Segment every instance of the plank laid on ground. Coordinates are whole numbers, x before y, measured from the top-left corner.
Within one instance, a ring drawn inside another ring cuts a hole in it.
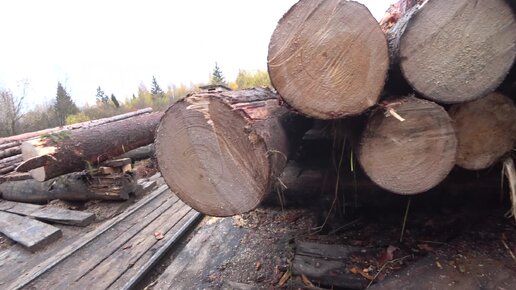
[[[345,260],[349,259],[350,254],[361,250],[359,248],[343,245],[332,245],[307,242],[296,242],[296,250],[292,268],[294,274],[299,275],[303,274],[322,285],[343,287],[347,289],[364,289],[368,282],[367,280],[357,275],[350,273],[347,269]]]
[[[60,229],[36,220],[10,213],[0,211],[0,231],[9,238],[21,244],[32,251],[36,250],[54,241],[63,235]]]
[[[279,22],[271,38],[268,53],[268,70],[272,84],[287,103],[305,115],[321,119],[333,119],[359,114],[376,104],[385,82],[389,61],[387,41],[376,20],[365,6],[353,1],[331,0],[301,0],[288,11]]]
[[[163,201],[159,198],[164,196],[167,191],[167,186],[162,186],[126,210],[126,211],[105,223],[76,241],[62,249],[51,258],[44,261],[29,270],[25,270],[22,275],[18,271],[11,274],[15,277],[11,280],[7,280],[7,282],[13,281],[10,284],[9,289],[21,289],[39,277],[40,277],[76,252],[95,240],[101,235],[105,233],[113,233],[116,237],[121,229],[117,230],[115,229],[125,227],[128,225],[123,226],[123,221],[134,219],[133,223],[138,223],[141,219],[141,214],[145,215],[147,214],[159,206]]]
[[[180,252],[175,257],[164,272],[157,279],[158,283],[154,287],[154,289],[200,289],[209,288],[209,284],[203,285],[207,281],[204,278],[208,276],[210,271],[233,257],[236,253],[241,240],[247,230],[235,227],[232,218],[224,218],[222,219],[216,219],[212,224],[204,224]]]
[[[169,209],[178,203],[178,198],[169,191],[166,191],[165,196],[152,202],[158,206],[142,215],[136,216],[105,233],[99,236],[93,241],[60,263],[40,279],[32,282],[29,286],[38,289],[46,289],[50,287],[61,289],[82,289],[73,287],[72,286],[100,265],[107,259],[121,249],[130,250],[131,246],[126,243],[136,236]],[[73,267],[79,263],[82,267]],[[63,275],[64,271],[68,274]],[[153,234],[152,238],[155,238]]]
[[[51,207],[47,207],[38,205],[6,201],[2,201],[0,204],[0,210],[21,215],[32,217],[42,221],[45,221],[62,224],[80,226],[86,226],[92,223],[95,219],[95,214],[93,213]]]
[[[388,32],[388,36],[392,63],[398,64],[403,76],[414,89],[429,99],[443,103],[458,103],[477,99],[496,89],[504,79],[511,68],[516,56],[516,16],[505,0],[481,0],[477,1],[465,0],[431,0],[407,10]]]

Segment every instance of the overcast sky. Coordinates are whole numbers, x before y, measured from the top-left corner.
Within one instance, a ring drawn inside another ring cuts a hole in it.
[[[107,94],[113,93],[122,100],[136,92],[142,82],[149,88],[153,75],[163,89],[172,84],[206,83],[217,61],[228,81],[235,79],[239,69],[251,70],[265,69],[269,39],[279,19],[297,0],[183,0],[157,1],[153,0],[139,1],[90,0],[86,1],[28,0],[18,0],[14,1],[0,0],[0,88],[7,88],[17,95],[20,91],[19,85],[22,80],[28,80],[28,105],[48,101],[55,97],[58,80],[64,84],[78,104],[94,103],[96,88],[100,85]],[[379,19],[393,0],[358,0],[369,8],[375,18]]]

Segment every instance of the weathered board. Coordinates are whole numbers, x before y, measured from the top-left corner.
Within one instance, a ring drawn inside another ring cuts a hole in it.
[[[25,217],[16,214],[0,211],[0,232],[2,233],[11,239],[21,244],[30,250],[34,251],[54,241],[63,235],[60,229],[42,222]]]
[[[54,208],[31,204],[6,201],[2,201],[0,204],[0,211],[3,211],[12,213],[31,217],[43,221],[78,226],[86,226],[92,223],[95,219],[95,214],[87,212],[78,211],[59,208]]]

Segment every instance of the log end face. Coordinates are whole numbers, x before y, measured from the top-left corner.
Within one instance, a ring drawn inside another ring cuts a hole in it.
[[[478,99],[493,91],[503,80],[512,66],[516,56],[516,20],[514,14],[505,0],[481,1],[458,0],[460,1],[434,0],[425,4],[410,20],[409,24],[399,40],[399,52],[400,66],[405,78],[412,87],[427,98],[440,103],[453,104]]]
[[[268,56],[268,69],[272,84],[287,103],[303,114],[321,119],[334,119],[361,113],[376,103],[384,85],[389,62],[387,43],[386,39],[378,24],[364,5],[350,1],[310,1],[302,0],[293,7],[279,23],[271,38]]]
[[[233,111],[231,107],[221,102],[210,100],[201,108],[190,103],[188,98],[183,101],[176,103],[166,112],[158,128],[156,140],[156,155],[159,167],[165,180],[172,190],[186,203],[198,211],[213,216],[229,216],[249,211],[255,208],[261,202],[268,190],[267,182],[270,169],[266,156],[266,148],[262,140],[249,126],[243,115]]]
[[[380,111],[375,112],[369,120],[361,140],[358,159],[366,174],[379,186],[394,193],[408,195],[420,193],[429,190],[438,184],[448,175],[455,163],[457,141],[450,117],[442,107],[432,102],[410,98],[401,101],[389,104],[388,108],[393,109],[404,121]]]

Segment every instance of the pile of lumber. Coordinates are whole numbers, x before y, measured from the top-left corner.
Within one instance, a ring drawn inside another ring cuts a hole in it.
[[[398,194],[409,195],[426,192],[442,182],[456,165],[473,170],[488,168],[510,153],[516,145],[516,108],[507,88],[496,91],[503,84],[510,89],[515,80],[513,73],[508,76],[516,56],[516,20],[514,12],[505,0],[476,1],[458,0],[401,1],[391,7],[379,25],[366,7],[353,1],[333,0],[301,0],[290,9],[279,22],[269,43],[268,72],[276,92],[261,88],[233,91],[222,88],[191,94],[167,110],[159,125],[156,137],[156,158],[165,181],[180,198],[198,211],[215,216],[235,215],[253,209],[281,182],[280,175],[288,160],[296,153],[298,142],[309,127],[309,120],[316,119],[344,123],[333,137],[344,136],[353,146],[352,150],[366,175],[379,187]]]

